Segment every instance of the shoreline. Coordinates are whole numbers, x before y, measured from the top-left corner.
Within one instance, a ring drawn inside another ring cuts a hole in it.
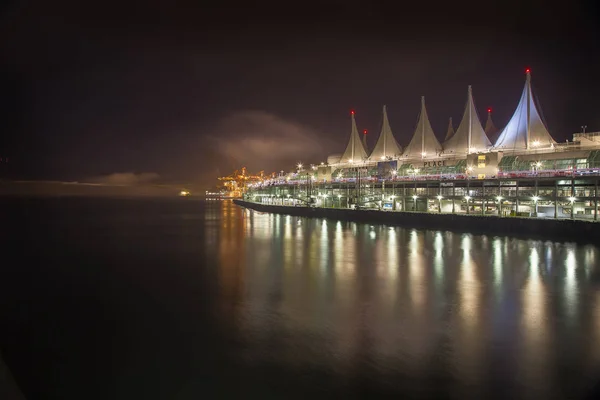
[[[349,209],[298,207],[260,204],[237,199],[233,199],[234,203],[239,206],[261,212],[294,216],[322,218],[340,221],[389,225],[408,228],[451,231],[455,232],[488,235],[498,235],[539,240],[552,240],[590,244],[597,243],[597,239],[600,235],[600,223],[591,221],[563,219],[542,219],[518,217],[507,217],[435,213],[369,210],[353,210]]]

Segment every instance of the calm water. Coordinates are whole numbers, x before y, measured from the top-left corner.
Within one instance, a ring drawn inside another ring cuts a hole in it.
[[[0,266],[0,346],[16,379],[29,399],[142,399],[372,397],[394,394],[410,398],[584,398],[600,379],[600,250],[593,246],[405,229],[246,212],[229,202],[202,202],[190,199],[145,200],[67,199],[0,200],[2,259]]]

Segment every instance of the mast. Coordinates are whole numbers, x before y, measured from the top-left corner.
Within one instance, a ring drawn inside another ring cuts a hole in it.
[[[423,95],[421,98],[422,110],[421,110],[422,130],[421,134],[422,138],[421,143],[422,145],[421,158],[423,158],[424,148],[425,127],[424,118],[425,102],[424,97]]]
[[[531,98],[530,75],[530,70],[528,67],[526,70],[526,98],[527,106],[526,104],[527,109],[526,130],[526,149],[529,150],[530,148],[530,106]]]
[[[386,150],[386,146],[387,132],[384,132],[383,143],[383,155],[384,157],[387,156]],[[384,105],[383,108],[383,115],[384,121],[383,119],[384,128],[385,130],[385,122],[387,119],[386,105]]]
[[[468,87],[468,102],[469,116],[468,137],[468,144],[467,153],[470,154],[472,146],[471,147],[472,133],[472,88],[470,84]]]
[[[356,128],[356,124],[354,115],[354,111],[351,111],[352,129],[352,136]],[[352,148],[351,154],[352,152],[352,158],[350,159],[354,160],[355,157],[354,156],[355,149],[354,138],[355,137],[351,136],[351,150]]]

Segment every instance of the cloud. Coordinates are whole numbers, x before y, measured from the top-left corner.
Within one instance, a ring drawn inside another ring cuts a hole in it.
[[[239,167],[245,166],[253,170],[267,170],[282,167],[299,160],[321,160],[324,156],[324,142],[319,132],[309,127],[277,116],[263,111],[245,111],[232,114],[220,121],[213,136],[219,152]]]
[[[144,184],[153,183],[157,181],[160,177],[157,173],[151,172],[139,173],[127,172],[122,173],[115,173],[107,175],[91,178],[88,180],[92,183],[97,183],[106,185],[125,186],[137,185]]]

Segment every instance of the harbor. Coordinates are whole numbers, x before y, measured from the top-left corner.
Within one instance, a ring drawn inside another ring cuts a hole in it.
[[[597,222],[600,178],[600,132],[585,132],[585,126],[564,143],[556,142],[550,134],[532,92],[531,73],[527,68],[525,84],[518,104],[511,118],[503,129],[496,129],[491,117],[491,108],[484,128],[478,116],[470,85],[462,120],[456,130],[450,121],[444,142],[440,142],[431,127],[423,97],[417,124],[410,143],[403,148],[395,139],[388,120],[387,107],[383,107],[381,131],[373,150],[368,148],[365,135],[359,136],[354,111],[351,112],[351,131],[344,153],[330,155],[325,162],[306,165],[299,162],[291,172],[282,171],[240,183],[240,196],[246,203],[283,207],[307,207],[326,210],[364,210],[418,214],[422,218],[442,217],[457,222],[452,216],[464,215],[497,218],[484,220],[486,224],[499,224],[503,218],[519,218],[519,227],[535,219],[544,220]]]

